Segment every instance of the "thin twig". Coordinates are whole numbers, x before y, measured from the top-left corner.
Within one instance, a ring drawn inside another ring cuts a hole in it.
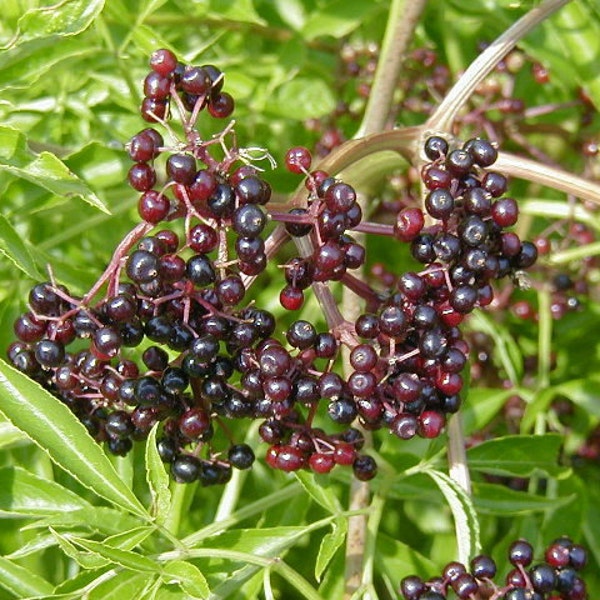
[[[533,29],[550,15],[569,2],[571,0],[545,0],[529,11],[486,48],[477,59],[473,61],[457,82],[451,89],[424,126],[426,131],[450,131],[458,113],[480,84],[515,45]]]

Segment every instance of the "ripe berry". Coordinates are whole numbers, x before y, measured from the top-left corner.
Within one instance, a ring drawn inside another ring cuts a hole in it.
[[[304,294],[302,290],[287,284],[280,293],[280,302],[283,307],[287,310],[296,310],[300,309],[303,304],[304,300]]]
[[[65,350],[63,344],[53,340],[44,339],[36,343],[35,348],[35,357],[39,364],[44,367],[51,368],[60,366],[63,362],[65,357]]]
[[[196,174],[196,160],[192,155],[183,153],[169,155],[166,165],[166,171],[169,178],[177,183],[178,183],[188,186],[194,182]]]
[[[514,565],[529,566],[533,559],[533,549],[530,543],[522,539],[513,542],[509,548],[508,553],[509,561]]]
[[[222,92],[215,94],[211,94],[208,106],[208,110],[211,115],[216,118],[226,118],[230,116],[234,109],[234,101],[231,95],[226,92]]]
[[[367,481],[373,479],[377,473],[377,465],[374,459],[368,455],[358,455],[352,465],[352,466],[355,477],[361,481]]]
[[[176,482],[181,483],[190,483],[198,479],[200,472],[200,461],[195,456],[184,454],[176,457],[171,464],[171,472]]]
[[[234,211],[232,219],[232,226],[235,232],[239,235],[248,238],[254,238],[260,235],[266,224],[267,220],[266,216],[260,207],[255,204],[244,204]]]
[[[175,70],[177,66],[177,60],[175,55],[168,49],[159,49],[152,52],[149,63],[152,70],[164,77],[171,75]]]
[[[238,469],[247,469],[251,467],[254,462],[255,458],[254,452],[250,446],[246,444],[237,444],[231,446],[228,451],[228,459],[232,466]]]
[[[170,202],[167,197],[154,190],[150,190],[142,194],[138,203],[138,211],[142,219],[151,224],[156,224],[164,220],[168,215],[170,207]]]
[[[332,470],[336,463],[332,454],[327,454],[319,452],[314,452],[310,457],[308,463],[311,470],[316,473],[321,474],[329,473]]]
[[[448,143],[445,139],[439,136],[433,136],[428,138],[425,142],[424,149],[425,155],[431,160],[435,160],[444,156],[447,154],[449,148]]]
[[[434,189],[425,197],[425,207],[428,213],[433,217],[437,219],[446,220],[450,217],[454,210],[454,199],[451,193],[445,189]]]
[[[394,233],[395,237],[404,242],[409,242],[416,238],[420,233],[424,225],[424,216],[422,210],[417,208],[403,208],[398,214],[394,228]]]
[[[445,424],[445,418],[443,414],[439,412],[430,410],[424,412],[418,417],[419,427],[418,433],[421,437],[428,438],[435,438],[440,434]]]
[[[128,180],[130,185],[135,189],[139,191],[148,191],[156,184],[156,174],[152,166],[146,163],[141,162],[133,165],[128,172]]]
[[[285,159],[286,168],[292,173],[301,174],[309,170],[312,161],[312,157],[310,152],[307,148],[298,146],[299,147],[292,147],[287,151]]]

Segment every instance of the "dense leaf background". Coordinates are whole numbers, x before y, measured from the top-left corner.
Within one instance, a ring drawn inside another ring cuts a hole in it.
[[[137,220],[137,195],[124,181],[130,164],[123,144],[145,125],[138,111],[149,52],[162,46],[173,50],[186,61],[217,64],[226,74],[227,90],[236,98],[235,127],[241,146],[266,148],[280,165],[264,173],[278,195],[290,193],[299,181],[280,166],[289,146],[315,146],[319,136],[305,121],[328,118],[341,99],[360,115],[365,103],[352,84],[340,79],[340,53],[345,44],[381,43],[391,4],[385,0],[353,2],[341,0],[150,0],[134,3],[117,0],[66,0],[60,3],[3,0],[0,33],[0,349],[13,340],[12,321],[24,309],[29,287],[47,276],[47,265],[75,293],[85,293],[102,271],[116,245]],[[2,361],[0,378],[0,598],[338,598],[342,595],[350,476],[343,472],[321,477],[275,473],[260,460],[251,473],[237,473],[225,489],[207,489],[170,483],[151,438],[125,459],[108,456],[63,404]],[[367,512],[375,535],[367,549],[379,598],[397,598],[399,579],[409,574],[435,575],[458,552],[453,519],[465,519],[468,550],[492,553],[506,572],[505,549],[513,538],[529,537],[540,554],[547,541],[565,533],[590,548],[587,576],[591,598],[600,597],[600,462],[572,458],[600,420],[600,309],[597,289],[591,289],[580,310],[553,322],[541,291],[517,292],[540,309],[539,323],[523,323],[510,314],[477,314],[467,326],[494,339],[487,360],[501,378],[472,382],[462,416],[466,435],[481,441],[467,452],[474,485],[472,498],[464,495],[446,475],[445,440],[400,442],[388,435],[375,436],[382,474],[373,481],[374,499]],[[519,46],[550,70],[551,83],[543,88],[525,75],[517,79],[515,95],[538,104],[568,104],[582,86],[599,109],[600,8],[591,0],[574,0],[529,35]],[[415,32],[415,46],[432,47],[457,77],[478,54],[480,42],[490,42],[536,3],[529,1],[430,2]],[[523,205],[522,234],[534,236],[574,209],[564,194],[515,181],[512,190]],[[578,109],[565,105],[545,118],[562,126],[563,135],[535,138],[552,160],[575,172],[583,172],[586,162],[572,142],[581,127]],[[275,264],[269,267],[255,298],[286,322],[276,300],[282,277]],[[519,432],[503,429],[503,405],[515,393],[527,401]],[[577,273],[579,261],[600,252],[596,245],[556,264]],[[581,219],[594,233],[600,230],[595,205],[578,206]],[[390,262],[385,243],[369,241],[370,262]],[[356,134],[361,118],[343,117],[338,124],[347,139]],[[387,174],[379,172],[365,191],[377,200]],[[321,317],[315,300],[308,301],[301,316],[317,322]],[[255,425],[240,433],[261,452]],[[421,116],[402,113],[398,126],[422,123]],[[219,124],[208,119],[201,124],[207,138]],[[598,136],[599,119],[586,125],[588,137]],[[555,411],[556,401],[569,401],[567,417]],[[392,267],[399,272],[411,263],[407,253]],[[506,481],[525,478],[528,485],[513,490]],[[600,176],[598,162],[586,174]]]

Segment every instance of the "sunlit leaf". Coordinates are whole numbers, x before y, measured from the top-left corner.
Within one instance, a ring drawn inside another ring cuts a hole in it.
[[[128,487],[124,485],[100,447],[89,435],[86,429],[67,407],[36,383],[0,359],[0,410],[18,427],[43,449],[47,452],[50,458],[74,477],[101,497],[118,506],[135,514],[147,516],[146,512]]]

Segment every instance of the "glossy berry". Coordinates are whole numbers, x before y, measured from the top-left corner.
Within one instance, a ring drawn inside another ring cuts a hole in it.
[[[255,458],[254,452],[250,446],[246,444],[237,444],[231,446],[228,451],[228,460],[232,466],[238,469],[247,469],[251,467],[254,462]]]
[[[291,173],[302,174],[309,171],[312,160],[311,152],[305,147],[296,146],[298,147],[293,147],[288,150],[285,157],[285,161],[286,167]]]
[[[177,66],[177,60],[174,54],[169,49],[159,49],[152,52],[149,63],[152,70],[164,77],[171,75],[175,70]]]
[[[426,139],[424,147],[424,151],[427,157],[431,160],[435,160],[444,156],[448,153],[449,148],[448,143],[445,139],[439,136],[433,136]]]
[[[361,481],[369,481],[375,477],[377,473],[377,465],[374,459],[368,455],[358,455],[352,465],[354,476]]]
[[[200,472],[200,461],[195,456],[184,454],[175,458],[171,463],[171,472],[175,481],[179,483],[190,483],[198,479]]]
[[[508,557],[511,564],[515,565],[529,566],[533,559],[533,547],[526,540],[517,540],[510,545],[508,552]]]
[[[128,176],[129,185],[139,191],[148,191],[156,184],[156,174],[153,167],[146,163],[141,162],[135,164],[129,169]]]

